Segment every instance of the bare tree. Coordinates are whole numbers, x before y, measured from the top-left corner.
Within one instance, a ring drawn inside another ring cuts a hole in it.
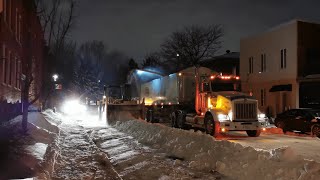
[[[221,47],[222,40],[223,34],[223,29],[221,25],[199,26],[194,25],[192,26],[186,27],[180,31],[173,32],[165,42],[161,46],[161,53],[164,58],[167,62],[171,63],[175,66],[175,70],[186,67],[186,66],[197,65],[201,60],[213,57],[216,53]]]
[[[142,68],[151,67],[156,67],[161,65],[162,64],[161,59],[161,57],[159,53],[155,52],[153,53],[147,54],[144,58],[143,62],[141,64]]]
[[[76,61],[74,65],[73,74],[73,78],[72,80],[74,88],[79,94],[83,94],[90,97],[92,99],[98,99],[103,93],[103,84],[104,80],[103,78],[106,74],[105,67],[108,63],[107,62],[107,51],[106,47],[102,41],[90,41],[85,43],[80,46],[76,53]]]
[[[35,0],[34,3],[30,3],[30,6],[33,6],[33,10],[37,13],[38,17],[39,17],[49,50],[54,56],[52,57],[57,57],[61,48],[63,47],[67,37],[74,23],[75,15],[75,0]],[[41,88],[37,88],[38,84],[41,80],[41,77],[37,77],[38,72],[41,70],[40,64],[34,62],[30,49],[25,63],[24,63],[22,67],[22,71],[23,75],[22,79],[21,96],[21,100],[23,105],[22,128],[26,133],[27,129],[28,115],[28,110],[29,106],[36,102],[40,98],[41,94]],[[32,34],[28,32],[27,40],[28,38],[27,48],[32,49]]]

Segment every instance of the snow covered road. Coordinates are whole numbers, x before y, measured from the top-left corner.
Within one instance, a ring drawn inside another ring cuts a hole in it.
[[[281,147],[289,147],[293,149],[296,153],[303,156],[307,159],[312,159],[320,163],[320,156],[319,152],[320,148],[320,139],[316,137],[291,135],[278,134],[262,133],[260,137],[251,138],[247,136],[245,132],[231,132],[226,136],[222,138],[231,142],[235,142],[240,144],[244,146],[249,146],[260,149],[269,150]]]

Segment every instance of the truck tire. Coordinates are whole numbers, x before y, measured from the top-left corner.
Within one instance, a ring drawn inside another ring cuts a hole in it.
[[[318,136],[316,137],[320,138],[320,125],[316,124],[312,126],[311,131],[313,136]]]
[[[213,116],[211,114],[207,114],[204,119],[205,131],[206,133],[212,135],[210,136],[218,137],[220,133],[219,131],[219,127],[218,123],[214,121]]]
[[[171,127],[178,128],[177,124],[177,120],[176,113],[174,112],[172,113],[171,113],[170,117],[171,123]]]
[[[247,130],[246,132],[249,137],[259,137],[261,133],[261,130]]]
[[[151,110],[150,108],[147,112],[146,118],[147,122],[155,123],[153,122],[155,122],[153,112],[152,108]]]
[[[147,109],[145,119],[147,122],[150,122],[150,111],[151,110]]]
[[[176,123],[177,121],[177,127],[183,129],[187,128],[186,127],[185,120],[186,122],[185,114],[184,116],[183,112],[179,112],[177,116]]]

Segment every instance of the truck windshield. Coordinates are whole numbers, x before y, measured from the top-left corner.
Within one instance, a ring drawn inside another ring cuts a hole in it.
[[[225,83],[215,82],[211,82],[211,87],[213,92],[226,91],[240,91],[239,84],[231,83]]]

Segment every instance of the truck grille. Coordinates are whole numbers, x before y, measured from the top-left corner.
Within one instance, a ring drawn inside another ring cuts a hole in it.
[[[255,102],[238,102],[236,103],[235,104],[235,120],[250,120],[257,119],[257,103]]]

